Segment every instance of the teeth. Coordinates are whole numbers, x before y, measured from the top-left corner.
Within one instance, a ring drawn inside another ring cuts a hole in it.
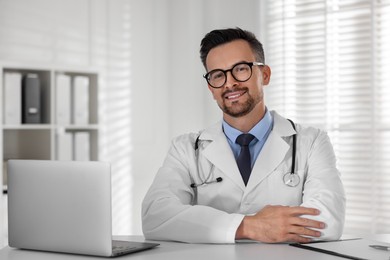
[[[236,93],[238,94],[233,94],[227,95],[227,97],[225,98],[230,99],[235,99],[240,97],[243,93]]]
[[[236,95],[228,96],[228,99],[232,99],[237,98],[241,95],[240,94]]]

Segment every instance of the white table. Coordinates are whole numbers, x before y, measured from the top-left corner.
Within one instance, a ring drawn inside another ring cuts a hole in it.
[[[236,260],[267,259],[279,260],[291,259],[310,260],[314,259],[319,260],[339,260],[344,259],[338,257],[293,247],[286,244],[268,244],[248,242],[249,243],[223,244],[191,244],[171,242],[157,241],[161,245],[156,248],[149,250],[123,256],[116,259],[120,260],[150,260],[148,259],[171,260],[181,259],[190,260],[200,260],[213,259],[217,260],[221,259],[228,260],[232,259]],[[105,259],[100,257],[85,256],[65,254],[14,249],[9,247],[6,247],[0,250],[0,260],[68,260],[91,259]],[[370,238],[385,242],[390,242],[390,235],[376,235],[374,236],[366,236],[366,238]],[[128,236],[117,238],[121,240],[144,241],[143,236]]]

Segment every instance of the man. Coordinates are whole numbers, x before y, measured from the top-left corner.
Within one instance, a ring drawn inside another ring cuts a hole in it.
[[[271,70],[265,63],[262,45],[251,32],[237,29],[215,30],[207,34],[201,43],[201,58],[207,72],[205,76],[210,91],[223,113],[223,121],[198,133],[182,135],[174,139],[163,166],[159,170],[144,200],[142,213],[144,234],[147,239],[170,240],[194,243],[232,243],[240,239],[250,239],[268,243],[283,242],[309,242],[313,240],[338,239],[342,233],[345,211],[345,196],[339,173],[335,166],[335,157],[328,136],[320,130],[291,123],[276,113],[267,109],[264,102],[263,88],[270,82]],[[296,133],[296,157],[293,163],[293,142]],[[291,164],[295,164],[291,175]],[[242,143],[242,139],[247,139],[247,143]]]

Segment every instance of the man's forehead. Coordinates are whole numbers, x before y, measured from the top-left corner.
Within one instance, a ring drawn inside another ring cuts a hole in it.
[[[232,67],[233,65],[243,61],[254,61],[254,55],[250,47],[249,43],[244,40],[234,40],[236,41],[229,42],[218,46],[210,50],[207,56],[206,61],[207,70],[209,71],[215,69],[227,69]]]

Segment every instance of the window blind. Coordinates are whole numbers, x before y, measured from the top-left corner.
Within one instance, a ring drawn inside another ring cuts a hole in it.
[[[390,71],[390,0],[267,0],[266,25],[266,46],[267,62],[272,70],[271,84],[265,89],[268,108],[276,110],[299,123],[318,127],[327,131],[333,144],[337,158],[337,165],[341,173],[347,196],[347,209],[344,233],[390,233]]]

